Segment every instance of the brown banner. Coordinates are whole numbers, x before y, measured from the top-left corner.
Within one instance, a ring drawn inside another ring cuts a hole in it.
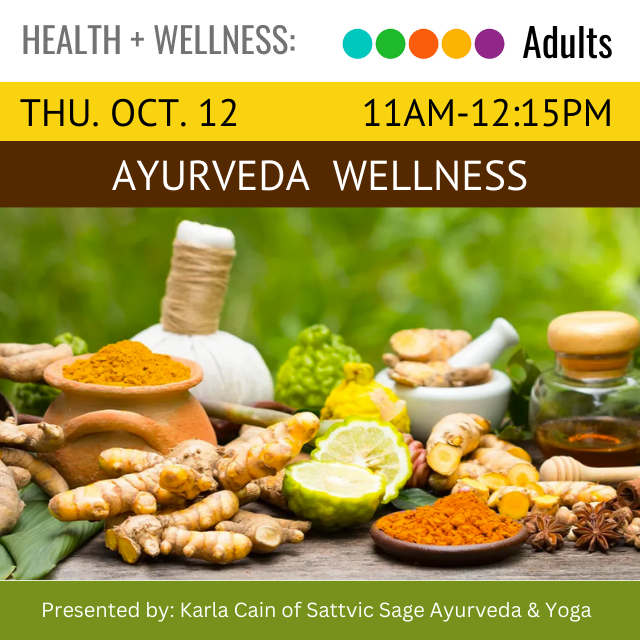
[[[639,206],[640,196],[637,188],[640,151],[640,142],[186,142],[4,142],[0,144],[0,206],[302,206],[306,207],[421,206]],[[350,161],[352,170],[345,179]]]

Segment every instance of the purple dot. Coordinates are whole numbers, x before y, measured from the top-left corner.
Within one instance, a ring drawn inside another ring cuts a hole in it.
[[[485,59],[493,59],[499,56],[504,51],[504,39],[500,32],[493,29],[485,29],[478,34],[475,40],[475,47],[478,54]]]

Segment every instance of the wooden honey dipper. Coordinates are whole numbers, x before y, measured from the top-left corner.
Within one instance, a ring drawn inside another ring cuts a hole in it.
[[[599,468],[589,467],[568,456],[554,456],[543,463],[540,469],[540,481],[586,481],[604,484],[616,485],[622,482],[640,477],[640,466],[632,467]]]

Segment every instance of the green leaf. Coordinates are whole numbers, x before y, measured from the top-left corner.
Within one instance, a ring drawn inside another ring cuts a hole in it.
[[[407,488],[400,490],[398,497],[391,502],[396,508],[404,510],[417,508],[428,505],[432,505],[439,499],[421,488]]]
[[[0,545],[0,580],[4,580],[8,578],[13,572],[15,568],[15,564],[11,556],[4,546]]]
[[[541,372],[539,368],[523,349],[519,349],[509,360],[507,366],[507,371],[512,383],[512,391],[509,403],[509,412],[512,422],[515,427],[529,427],[528,417],[531,392],[535,383]],[[522,438],[508,438],[503,435],[498,436],[505,439],[520,439]]]
[[[103,528],[103,523],[77,522],[66,523],[58,521],[48,511],[48,497],[36,485],[31,485],[21,492],[21,497],[26,504],[18,523],[11,533],[0,538],[0,543],[13,559],[16,566],[13,577],[18,580],[29,580],[38,579],[48,574],[57,564]],[[0,575],[4,565],[0,555]]]
[[[66,344],[71,346],[74,356],[82,355],[88,353],[88,346],[86,341],[79,337],[68,332],[59,335],[55,337],[52,343],[55,346],[62,344]]]
[[[527,428],[515,426],[514,424],[509,424],[499,430],[496,430],[497,437],[501,439],[511,441],[528,440],[533,437],[532,433]]]

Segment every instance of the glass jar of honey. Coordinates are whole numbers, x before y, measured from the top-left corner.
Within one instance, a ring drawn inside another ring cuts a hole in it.
[[[633,352],[640,343],[640,325],[634,317],[620,312],[603,311],[574,313],[561,316],[552,321],[548,330],[548,343],[556,355],[556,368],[542,373],[534,385],[530,403],[530,420],[537,442],[545,456],[568,455],[590,466],[608,467],[633,465],[640,462],[640,372],[633,368]]]

